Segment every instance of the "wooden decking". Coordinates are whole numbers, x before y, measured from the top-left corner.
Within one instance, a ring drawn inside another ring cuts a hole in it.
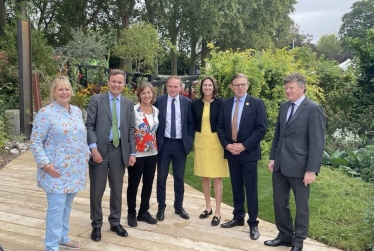
[[[82,251],[97,250],[117,251],[122,250],[171,250],[175,251],[194,250],[240,250],[259,251],[264,250],[285,251],[291,248],[283,247],[271,248],[263,245],[264,241],[275,237],[277,233],[276,227],[272,224],[261,220],[259,227],[261,235],[260,239],[254,241],[249,238],[249,226],[224,229],[218,226],[213,228],[210,224],[211,218],[201,220],[198,216],[204,209],[205,204],[202,193],[187,185],[185,187],[184,209],[190,214],[190,220],[184,220],[174,213],[173,206],[173,177],[169,175],[167,187],[167,206],[165,220],[155,225],[150,225],[143,222],[138,222],[138,227],[134,228],[127,227],[126,183],[124,187],[123,198],[122,224],[130,235],[125,238],[118,237],[115,233],[109,231],[109,223],[105,221],[102,230],[102,241],[97,243],[90,240],[91,231],[89,211],[89,183],[86,189],[78,194],[74,201],[70,221],[70,235],[72,239],[80,241],[82,245]],[[46,197],[44,191],[36,186],[36,165],[30,152],[26,152],[0,170],[0,244],[8,251],[41,251],[45,249],[43,244],[45,229]],[[307,238],[304,247],[304,251],[328,251],[337,250]],[[232,207],[224,204],[222,208],[222,221],[232,219]],[[109,188],[104,195],[103,207],[105,218],[107,218],[109,209]],[[150,213],[155,215],[157,211],[157,204],[154,187],[152,196]],[[124,182],[127,183],[127,175]]]

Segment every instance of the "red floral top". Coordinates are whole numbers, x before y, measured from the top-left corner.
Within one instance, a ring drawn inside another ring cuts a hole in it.
[[[149,123],[145,114],[142,110],[139,102],[134,106],[135,114],[134,112],[135,118],[135,128],[136,150],[136,155],[137,157],[154,155],[157,154],[156,131],[159,123],[158,118],[158,109],[153,106],[153,114],[152,112],[153,123]],[[151,128],[150,124],[153,124]]]

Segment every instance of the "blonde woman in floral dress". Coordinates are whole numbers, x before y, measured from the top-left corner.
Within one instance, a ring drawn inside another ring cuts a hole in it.
[[[51,104],[39,110],[34,120],[31,138],[31,150],[37,164],[37,185],[43,189],[46,193],[48,204],[46,219],[45,250],[52,251],[57,251],[61,248],[80,249],[81,247],[80,243],[72,240],[68,237],[69,229],[69,221],[72,202],[77,193],[85,188],[87,165],[90,153],[87,143],[87,132],[82,118],[82,114],[79,108],[69,104],[72,93],[72,88],[70,83],[66,77],[59,77],[54,80],[51,89]]]
[[[156,92],[151,83],[146,82],[142,84],[137,88],[136,93],[139,102],[134,106],[135,128],[136,150],[136,162],[134,166],[128,166],[128,173],[127,203],[128,207],[128,225],[131,227],[137,227],[137,221],[143,221],[149,224],[156,224],[157,220],[148,212],[149,208],[149,203],[155,174],[157,159],[156,131],[159,123],[158,120],[158,109],[152,105],[156,98]],[[136,215],[136,198],[139,185],[141,178],[143,183],[141,195],[141,201],[137,218]]]

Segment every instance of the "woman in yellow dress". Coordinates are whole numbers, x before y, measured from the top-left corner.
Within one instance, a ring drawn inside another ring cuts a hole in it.
[[[223,159],[224,151],[216,133],[216,127],[220,110],[222,99],[216,97],[218,89],[215,79],[211,77],[204,77],[201,82],[200,91],[201,99],[195,100],[192,104],[192,110],[194,118],[195,127],[194,158],[194,174],[198,176],[202,177],[202,185],[206,204],[206,208],[203,213],[199,216],[202,220],[213,214],[210,199],[211,183],[209,178],[213,178],[214,182],[214,187],[216,206],[215,213],[211,223],[212,227],[219,225],[221,217],[220,212],[220,207],[222,199],[223,188],[222,183],[222,177],[227,177],[229,176],[227,159]]]

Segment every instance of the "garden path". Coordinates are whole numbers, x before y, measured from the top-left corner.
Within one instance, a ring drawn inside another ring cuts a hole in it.
[[[114,233],[109,231],[109,223],[105,221],[102,228],[102,241],[97,243],[90,240],[91,230],[89,212],[89,183],[84,191],[80,192],[74,200],[70,223],[70,237],[81,242],[83,251],[94,250],[122,251],[129,250],[171,250],[175,251],[190,250],[211,250],[286,251],[291,249],[286,247],[271,248],[263,245],[263,241],[274,238],[277,234],[277,230],[274,224],[260,220],[259,228],[261,236],[258,240],[254,241],[249,238],[249,226],[235,227],[231,229],[224,229],[220,227],[214,227],[210,225],[211,218],[201,220],[198,216],[204,209],[203,193],[185,184],[185,196],[184,207],[190,216],[190,220],[183,220],[173,212],[173,177],[169,175],[167,183],[167,208],[164,221],[152,226],[140,221],[135,229],[127,226],[126,191],[127,177],[126,175],[123,196],[124,205],[122,215],[122,224],[128,231],[130,237],[124,238],[119,237]],[[0,242],[6,251],[43,251],[43,242],[45,231],[45,216],[47,205],[44,191],[37,187],[35,182],[36,172],[36,165],[30,151],[29,151],[15,159],[0,170]],[[339,249],[327,246],[311,239],[306,239],[304,247],[304,251],[335,251]],[[222,204],[222,221],[231,219],[233,207]],[[109,210],[109,189],[107,188],[103,201],[103,211],[106,218]],[[154,188],[151,200],[150,213],[155,215],[157,211],[157,203]]]

